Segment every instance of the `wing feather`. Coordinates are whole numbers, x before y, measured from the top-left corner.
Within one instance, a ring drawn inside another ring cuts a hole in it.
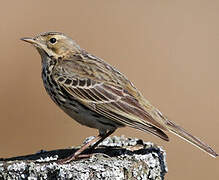
[[[82,103],[82,104],[96,112],[118,123],[139,129],[145,131],[147,131],[167,141],[169,140],[167,135],[160,129],[166,130],[149,115],[141,106],[135,97],[125,91],[121,86],[104,82],[99,82],[92,80],[88,78],[74,78],[70,85],[68,80],[66,85],[66,80],[61,82],[57,81],[68,93]],[[70,79],[69,77],[66,79]]]

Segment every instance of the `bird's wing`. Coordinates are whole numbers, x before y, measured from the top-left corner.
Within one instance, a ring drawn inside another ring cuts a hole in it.
[[[168,137],[162,130],[166,130],[164,126],[154,119],[142,106],[134,96],[121,86],[117,84],[104,81],[99,82],[94,80],[87,77],[70,77],[66,76],[58,77],[58,76],[54,78],[58,84],[70,95],[75,98],[84,105],[90,109],[108,118],[115,122],[142,130],[147,131],[167,141],[169,140]]]

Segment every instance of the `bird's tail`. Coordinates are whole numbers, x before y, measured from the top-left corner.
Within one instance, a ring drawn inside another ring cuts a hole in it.
[[[218,155],[213,149],[203,142],[196,137],[193,136],[189,133],[185,131],[185,130],[174,123],[168,120],[167,121],[167,129],[171,132],[185,140],[199,148],[213,157],[217,157]]]

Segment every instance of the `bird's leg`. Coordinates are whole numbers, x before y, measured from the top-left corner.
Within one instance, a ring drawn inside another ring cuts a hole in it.
[[[95,145],[91,146],[91,149],[93,149],[99,145],[104,139],[112,134],[115,130],[111,131],[108,131],[108,132],[104,134],[100,134],[96,137],[87,143],[85,144],[72,155],[66,158],[58,160],[57,162],[61,164],[67,163],[72,161],[75,160],[82,158],[87,158],[91,156],[93,154],[80,154],[83,152],[87,149],[88,149],[90,145],[94,144]]]
[[[113,133],[115,132],[115,130],[111,130],[106,133],[101,135],[99,134],[98,136],[102,137],[90,148],[93,149],[99,145],[102,141]]]
[[[71,155],[66,158],[58,160],[58,163],[63,164],[70,162],[74,160],[80,159],[80,156],[82,159],[82,155],[80,155],[82,152],[88,148],[89,148],[89,146],[96,142],[98,142],[101,138],[101,136],[99,135],[93,139],[89,142],[85,144],[72,155]],[[89,157],[88,155],[84,155],[84,157]]]

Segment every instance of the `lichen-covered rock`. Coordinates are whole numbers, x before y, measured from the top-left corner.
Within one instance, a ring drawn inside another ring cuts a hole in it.
[[[71,149],[48,151],[42,151],[36,154],[26,156],[4,159],[0,159],[0,179],[15,180],[26,179],[30,180],[47,179],[81,179],[85,180],[98,179],[105,179],[116,180],[129,179],[162,180],[167,170],[164,150],[151,143],[146,143],[141,140],[132,138],[119,137],[113,136],[115,137],[108,138],[100,144],[100,146],[92,152],[93,154],[90,158],[74,161],[68,164],[59,164],[55,161],[58,157],[63,158],[77,150],[75,149]],[[86,141],[92,140],[89,137]],[[88,151],[85,153],[92,153]]]

